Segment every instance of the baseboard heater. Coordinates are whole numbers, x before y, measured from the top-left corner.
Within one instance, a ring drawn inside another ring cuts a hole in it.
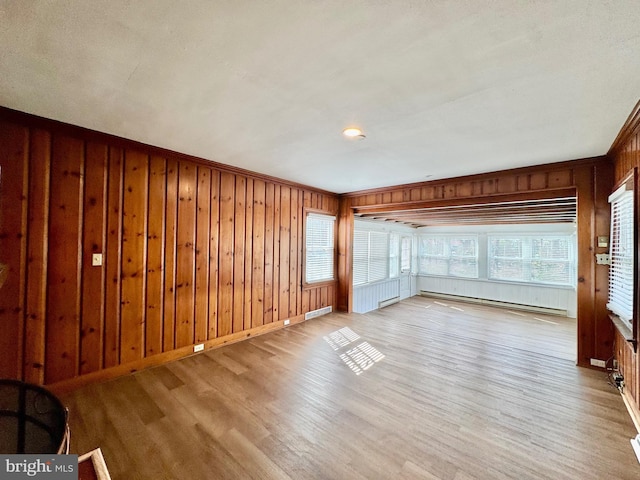
[[[388,306],[399,302],[401,297],[397,296],[392,298],[391,298],[381,301],[379,301],[378,306],[379,309],[383,308]]]
[[[332,306],[328,306],[316,310],[305,313],[305,320],[307,320],[321,316],[332,312]]]
[[[567,312],[566,310],[520,304],[506,302],[466,296],[441,293],[420,290],[420,294],[421,296],[438,298],[471,303],[481,304],[504,307],[516,310],[520,310],[538,313],[542,313],[552,315],[567,316]]]

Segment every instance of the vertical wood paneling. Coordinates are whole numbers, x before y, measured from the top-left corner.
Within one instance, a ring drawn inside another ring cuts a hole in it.
[[[89,142],[86,146],[83,218],[82,288],[81,345],[80,374],[93,372],[103,368],[103,357],[95,353],[101,350],[103,342],[104,300],[104,292],[103,288],[105,269],[101,266],[92,266],[92,254],[103,252],[106,215],[105,206],[107,163],[108,150],[106,145]]]
[[[218,305],[218,336],[224,336],[232,333],[233,289],[233,276],[234,222],[235,192],[235,176],[224,171],[221,175],[220,198],[220,231],[219,240],[220,244]]]
[[[235,220],[234,245],[233,254],[234,258],[233,265],[233,298],[232,321],[232,331],[235,333],[243,330],[244,296],[244,256],[246,209],[246,178],[242,176],[237,176],[235,188]]]
[[[46,296],[48,253],[48,236],[51,136],[48,131],[38,130],[33,130],[30,136],[29,177],[34,178],[40,178],[40,182],[29,182],[28,248],[27,297],[25,319],[25,360],[26,358],[24,377],[27,382],[41,385],[44,381],[45,348]]]
[[[593,335],[595,324],[595,293],[592,287],[592,283],[595,276],[595,263],[591,261],[595,238],[594,205],[593,171],[592,167],[585,167],[576,172],[578,202],[577,217],[578,230],[579,230],[577,250],[578,276],[577,290],[578,294],[578,363],[588,365],[591,357],[595,354],[595,339]]]
[[[265,224],[264,257],[264,294],[263,298],[264,306],[264,312],[263,323],[265,324],[273,322],[273,299],[274,259],[274,230],[275,186],[269,182],[265,187],[265,216],[264,220]]]
[[[281,187],[280,204],[280,277],[279,315],[278,320],[282,320],[289,317],[289,277],[290,233],[291,211],[291,189],[288,187]]]
[[[606,305],[608,298],[609,266],[594,264],[594,270],[593,288],[595,292],[595,329],[593,333],[594,341],[594,358],[606,359],[611,356],[613,347],[613,326],[608,316]],[[613,166],[608,163],[595,166],[594,179],[594,202],[593,206],[594,214],[594,230],[597,236],[610,234],[610,206],[608,200],[613,184]],[[609,252],[607,248],[598,248],[594,240],[592,254]],[[563,182],[569,175],[563,175]]]
[[[165,249],[164,253],[165,259],[164,279],[163,324],[163,351],[172,351],[175,347],[176,323],[176,272],[177,242],[178,182],[179,170],[178,163],[172,159],[166,159],[166,188],[165,211]]]
[[[277,184],[274,189],[273,234],[274,237],[273,242],[273,271],[272,294],[272,320],[277,322],[280,318],[280,305],[279,301],[280,297],[280,275],[281,265],[280,261],[281,241],[280,219],[281,211],[281,187]]]
[[[2,182],[0,189],[0,222],[3,250],[13,254],[0,260],[10,265],[9,283],[3,287],[0,298],[0,320],[2,324],[0,367],[2,376],[26,379],[35,383],[77,382],[71,377],[96,373],[123,365],[133,368],[185,354],[173,350],[306,313],[309,306],[335,301],[334,286],[302,289],[304,223],[303,206],[307,203],[336,215],[337,199],[330,195],[220,169],[182,157],[178,159],[143,145],[112,144],[110,139],[67,127],[50,129],[39,119],[37,128],[9,122],[0,123]],[[103,253],[103,266],[91,266],[93,253]],[[412,198],[410,189],[398,189],[403,198]],[[375,194],[376,201],[383,201],[384,194]]]
[[[124,177],[123,218],[122,253],[121,336],[121,363],[125,363],[143,358],[145,352],[144,343],[145,310],[146,256],[148,189],[148,155],[138,151],[130,150],[125,152]]]
[[[0,263],[5,265],[7,269],[6,280],[0,291],[0,323],[2,330],[0,337],[0,377],[9,378],[20,378],[22,374],[22,349],[15,347],[22,344],[24,332],[24,303],[26,247],[27,210],[29,163],[28,159],[29,145],[29,133],[27,129],[2,122],[0,126],[0,146],[3,150],[0,156],[1,175],[0,182],[0,237],[2,241],[0,252]]]
[[[261,180],[255,180],[253,192],[253,224],[252,228],[253,236],[252,261],[252,273],[251,290],[252,304],[251,327],[263,326],[264,317],[265,263],[266,263],[265,254],[265,182]]]
[[[244,292],[243,329],[247,329],[251,328],[252,310],[253,299],[252,298],[252,287],[253,235],[253,202],[254,192],[253,179],[248,178],[246,184],[246,201],[245,234],[244,257],[244,273],[243,277],[244,285]]]
[[[195,332],[194,328],[195,264],[196,214],[197,166],[182,162],[179,165],[178,194],[178,212],[176,274],[176,347],[180,348],[194,343]]]
[[[297,212],[298,220],[298,238],[296,247],[298,260],[297,264],[298,270],[296,280],[297,281],[296,290],[297,295],[296,314],[299,315],[307,312],[302,309],[302,299],[304,291],[302,288],[304,281],[302,277],[303,275],[303,265],[305,261],[303,257],[304,251],[303,245],[304,243],[304,207],[303,209],[304,201],[304,190],[298,190],[298,208]]]
[[[209,285],[210,277],[210,251],[211,193],[211,169],[198,167],[198,176],[196,234],[196,247],[195,251],[196,257],[195,302],[195,343],[206,341],[208,337],[209,303],[208,299],[210,289]]]
[[[166,188],[167,180],[165,159],[157,156],[151,156],[150,161],[149,180],[148,221],[147,248],[146,318],[145,347],[146,357],[163,352],[164,285],[165,235],[165,217],[167,193]]]
[[[50,196],[49,246],[49,259],[47,285],[48,291],[47,305],[45,382],[50,383],[70,378],[78,374],[79,359],[81,268],[81,229],[83,186],[84,146],[82,141],[56,134],[53,139]]]
[[[211,174],[211,197],[210,228],[209,282],[209,309],[208,332],[208,338],[211,339],[218,337],[218,303],[219,281],[219,271],[218,262],[219,258],[220,214],[220,173],[214,169]]]
[[[122,242],[123,183],[124,155],[122,149],[111,147],[109,151],[109,156],[107,198],[107,228],[104,267],[106,273],[105,286],[105,325],[103,354],[105,367],[112,367],[120,364],[121,300],[121,282],[122,252],[121,248]]]
[[[297,307],[297,296],[298,286],[302,284],[298,278],[298,206],[298,189],[291,189],[290,200],[289,252],[288,256],[289,268],[289,283],[288,292],[289,298],[288,317],[296,316]]]

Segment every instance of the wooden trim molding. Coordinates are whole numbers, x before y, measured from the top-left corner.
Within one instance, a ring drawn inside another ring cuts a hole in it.
[[[624,123],[617,136],[611,146],[607,154],[611,158],[613,158],[621,152],[628,143],[632,135],[640,131],[640,100],[639,100]]]
[[[392,190],[414,189],[428,186],[451,185],[451,184],[469,182],[480,182],[501,177],[510,177],[538,173],[543,171],[550,172],[565,170],[574,170],[581,167],[604,161],[610,161],[606,155],[592,157],[551,163],[490,172],[481,173],[463,176],[420,182],[349,192],[340,195],[343,197],[357,197],[365,195],[379,194],[388,192]]]
[[[387,204],[380,204],[366,205],[353,207],[355,213],[361,213],[372,212],[377,213],[425,209],[444,207],[451,207],[455,206],[466,207],[473,205],[483,205],[488,204],[543,200],[576,197],[576,190],[573,186],[564,188],[540,190],[536,190],[519,193],[498,194],[468,198],[444,199],[415,201],[409,202],[399,202]]]

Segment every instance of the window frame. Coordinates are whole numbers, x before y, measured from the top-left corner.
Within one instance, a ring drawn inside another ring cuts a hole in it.
[[[514,233],[504,234],[499,233],[487,235],[487,250],[486,254],[487,264],[486,268],[487,280],[498,282],[504,282],[512,284],[522,284],[536,286],[542,286],[562,288],[576,288],[577,252],[575,242],[570,234],[550,233],[537,234],[512,232]],[[569,269],[569,273],[570,283],[555,283],[547,281],[538,281],[533,278],[533,264],[535,260],[548,263],[553,263],[555,259],[549,258],[534,258],[534,241],[546,238],[567,239],[568,243],[568,258],[565,260],[557,259],[555,263],[566,263]],[[497,258],[506,261],[519,262],[523,267],[523,272],[528,272],[529,279],[512,279],[492,276],[492,261]],[[521,253],[519,257],[502,257],[492,255],[491,248],[491,243],[493,239],[498,239],[511,240],[515,239],[521,241]]]
[[[619,316],[618,314],[609,308],[610,286],[607,292],[607,308],[610,317],[618,330],[628,342],[632,343],[635,352],[637,348],[638,330],[638,321],[640,309],[640,305],[638,305],[640,283],[638,279],[639,252],[638,251],[638,224],[639,212],[638,177],[637,168],[634,168],[631,174],[617,184],[609,198],[610,205],[613,197],[623,189],[627,191],[631,191],[633,195],[632,203],[633,207],[632,219],[633,231],[633,264],[632,268],[633,276],[633,285],[631,286],[632,298],[632,317],[627,321]],[[613,211],[610,212],[611,228],[609,238],[609,255],[611,256],[613,249]]]
[[[335,284],[337,281],[337,243],[337,215],[318,209],[304,207],[303,212],[304,218],[303,222],[302,249],[302,273],[301,284],[303,289],[317,288],[323,286]],[[332,279],[322,279],[315,281],[307,282],[307,257],[308,219],[310,215],[325,217],[333,219],[333,236],[332,249],[333,253],[332,258]]]
[[[443,277],[455,279],[461,279],[476,280],[480,279],[480,272],[479,265],[480,261],[479,244],[479,235],[475,233],[463,234],[420,234],[418,237],[418,275],[424,276]],[[475,276],[470,276],[454,275],[450,273],[451,267],[451,260],[457,260],[475,259],[475,263],[476,271]],[[453,255],[451,245],[452,240],[475,240],[475,256],[465,255]],[[427,273],[422,268],[422,258],[431,258],[445,260],[447,264],[447,274]],[[432,254],[425,254],[422,248],[422,240],[427,237],[434,238],[441,238],[444,242],[444,253],[440,255]]]

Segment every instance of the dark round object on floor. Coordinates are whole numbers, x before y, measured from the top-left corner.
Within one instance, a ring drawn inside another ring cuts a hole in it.
[[[68,432],[67,411],[58,398],[44,388],[15,380],[0,380],[0,454],[17,454],[68,453]]]

